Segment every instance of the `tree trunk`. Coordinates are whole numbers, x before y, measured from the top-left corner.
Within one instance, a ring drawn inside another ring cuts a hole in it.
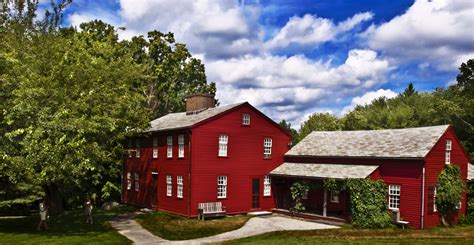
[[[49,205],[49,212],[52,214],[62,214],[64,211],[64,200],[61,194],[57,185],[58,184],[48,184],[50,185],[46,185],[45,190],[47,197],[46,196],[47,202],[48,207]]]

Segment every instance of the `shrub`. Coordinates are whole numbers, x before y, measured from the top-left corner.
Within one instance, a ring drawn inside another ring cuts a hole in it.
[[[291,196],[294,202],[294,206],[289,209],[293,212],[300,212],[305,211],[305,207],[303,206],[302,201],[301,202],[303,196],[309,189],[309,188],[308,184],[304,183],[296,182],[290,187],[291,195]]]
[[[459,167],[455,165],[450,164],[445,166],[443,170],[440,174],[438,178],[438,182],[436,188],[436,206],[441,215],[443,225],[448,225],[446,218],[453,214],[457,213],[457,206],[462,197],[462,194],[464,190],[464,183],[461,178],[460,171]]]

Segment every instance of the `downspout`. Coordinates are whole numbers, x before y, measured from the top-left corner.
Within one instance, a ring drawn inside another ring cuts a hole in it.
[[[424,206],[425,200],[425,163],[423,159],[422,162],[422,189],[421,196],[422,194],[421,202],[422,206],[421,207],[421,229],[424,229],[424,210],[425,204]]]
[[[189,160],[189,165],[188,182],[188,218],[192,216],[190,216],[191,208],[191,171],[192,157],[191,152],[192,154],[191,147],[191,132],[192,131],[188,130],[188,136]]]

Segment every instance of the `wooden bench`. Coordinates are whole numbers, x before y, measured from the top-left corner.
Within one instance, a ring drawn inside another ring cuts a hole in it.
[[[398,211],[393,211],[392,213],[392,217],[394,221],[395,224],[401,226],[403,230],[409,223],[410,222],[401,220],[400,216],[400,212]]]
[[[224,216],[226,215],[226,211],[225,207],[222,207],[222,203],[220,202],[209,202],[207,203],[199,203],[198,206],[198,219],[204,220],[206,216],[207,217],[215,217]]]

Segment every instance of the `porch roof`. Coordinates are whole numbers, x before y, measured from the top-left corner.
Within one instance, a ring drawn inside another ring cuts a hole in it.
[[[319,178],[332,178],[336,179],[355,178],[364,178],[368,177],[371,173],[379,167],[378,165],[359,165],[337,164],[308,163],[292,163],[286,162],[281,165],[269,173],[273,175],[302,177]]]

